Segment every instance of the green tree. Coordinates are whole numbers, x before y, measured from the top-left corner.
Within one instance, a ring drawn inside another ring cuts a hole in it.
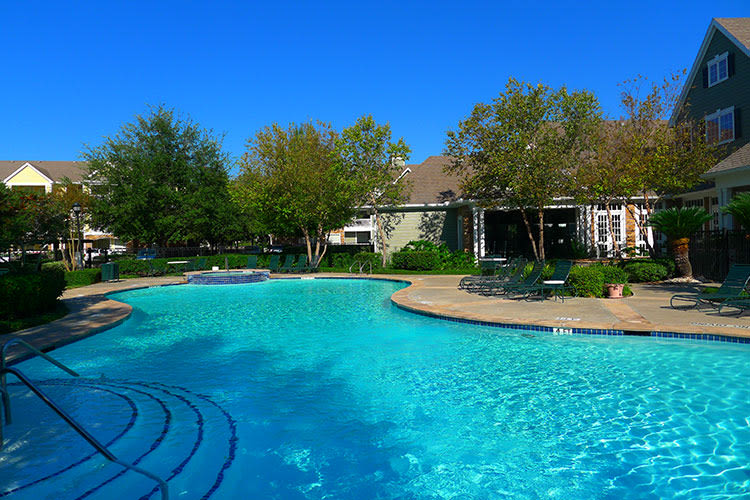
[[[565,194],[570,190],[570,180],[590,147],[591,134],[601,123],[601,111],[596,97],[589,91],[569,91],[564,87],[556,90],[542,84],[533,85],[510,78],[504,91],[489,104],[477,103],[468,118],[459,122],[457,130],[448,131],[445,153],[454,158],[447,171],[462,176],[462,190],[485,206],[506,206],[520,210],[536,259],[544,259],[544,207],[553,203],[555,197]],[[529,209],[536,215],[538,227],[536,238],[529,217]]]
[[[750,193],[741,193],[734,197],[726,206],[722,208],[722,211],[733,216],[736,222],[738,222],[744,229],[746,233],[750,233]]]
[[[350,188],[354,194],[357,206],[369,206],[375,216],[377,236],[382,254],[382,266],[386,266],[388,257],[386,248],[387,224],[380,212],[380,207],[397,205],[407,200],[412,186],[407,179],[399,178],[411,150],[402,137],[393,142],[390,124],[378,124],[370,114],[359,118],[354,125],[343,130],[337,143],[337,149],[344,167]]]
[[[698,207],[682,207],[678,208],[672,208],[654,213],[647,223],[665,234],[669,241],[677,269],[681,276],[692,277],[692,269],[689,259],[689,237],[701,228],[703,224],[711,220],[712,216],[703,209]]]
[[[305,239],[309,260],[322,258],[327,249],[328,236],[332,230],[339,229],[355,218],[356,206],[351,185],[336,150],[337,133],[328,124],[291,124],[286,128],[274,124],[259,131],[248,143],[240,165],[241,172],[234,190],[235,196],[244,213],[253,221],[254,231],[262,230],[277,235],[302,235]]]
[[[20,191],[13,191],[2,185],[0,189],[0,250],[7,250],[14,246],[22,251],[22,262],[25,261],[26,249],[32,245],[43,245],[57,242],[64,235],[65,221],[65,214],[63,208],[51,195]]]
[[[83,228],[90,224],[90,216],[91,198],[82,185],[73,183],[69,178],[64,178],[53,186],[52,196],[60,206],[64,215],[64,232],[65,248],[63,254],[63,263],[67,271],[75,270],[78,265],[76,254],[83,251],[82,242],[80,238],[79,229],[83,232]],[[76,203],[82,208],[78,219],[73,212],[73,207]],[[77,226],[80,221],[80,228]]]
[[[623,172],[625,177],[622,195],[628,201],[626,205],[643,235],[643,240],[648,242],[646,229],[631,208],[642,200],[647,218],[651,218],[654,205],[666,196],[683,193],[701,182],[700,176],[715,164],[715,148],[706,144],[705,135],[701,133],[700,126],[689,119],[683,109],[678,121],[670,125],[667,120],[677,104],[685,71],[668,75],[660,82],[650,81],[645,77],[639,76],[622,84],[621,102],[626,115],[617,129],[617,161],[610,166]],[[653,247],[648,243],[649,251],[653,254]]]
[[[83,155],[89,166],[88,185],[92,193],[91,216],[94,225],[112,232],[122,239],[162,245],[209,242],[213,244],[225,241],[224,230],[231,221],[233,211],[228,186],[228,174],[229,156],[222,151],[221,139],[212,132],[201,128],[190,119],[179,117],[174,110],[161,106],[151,108],[149,116],[136,115],[135,121],[124,125],[116,136],[107,138],[100,146],[87,148]]]

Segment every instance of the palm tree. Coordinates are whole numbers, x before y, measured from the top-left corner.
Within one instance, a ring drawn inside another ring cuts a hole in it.
[[[722,210],[725,213],[731,214],[740,225],[744,228],[746,232],[750,232],[750,193],[746,192],[738,195],[731,200]]]
[[[713,217],[703,209],[698,207],[683,207],[679,208],[672,208],[652,214],[648,223],[651,226],[664,233],[667,237],[671,247],[678,272],[682,277],[692,277],[692,269],[689,259],[688,250],[689,237],[701,228],[701,226]]]

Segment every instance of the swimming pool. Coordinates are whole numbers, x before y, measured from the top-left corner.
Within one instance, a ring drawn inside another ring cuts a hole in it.
[[[743,497],[750,489],[750,427],[749,348],[743,345],[637,338],[564,336],[452,323],[401,311],[390,304],[389,296],[404,284],[370,280],[272,280],[257,284],[208,287],[187,285],[136,290],[112,296],[134,306],[133,317],[118,327],[55,351],[54,356],[79,371],[86,380],[73,380],[37,358],[18,365],[57,400],[118,455],[169,480],[171,498],[388,499],[602,498]],[[90,454],[92,450],[16,384],[12,388],[16,421],[6,428],[7,452],[0,452],[0,490],[8,499],[157,498],[149,481],[129,472],[118,477],[120,468]]]

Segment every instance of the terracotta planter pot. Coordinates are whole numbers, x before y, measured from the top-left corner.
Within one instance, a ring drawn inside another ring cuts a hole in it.
[[[615,299],[623,298],[623,294],[624,284],[621,283],[617,284],[609,283],[605,285],[608,292],[608,298]]]

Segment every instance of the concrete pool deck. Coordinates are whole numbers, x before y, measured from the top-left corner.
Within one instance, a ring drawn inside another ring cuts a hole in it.
[[[606,330],[620,330],[631,333],[648,335],[653,331],[664,332],[691,333],[750,338],[750,315],[737,316],[719,315],[715,309],[705,308],[698,310],[675,310],[669,307],[669,298],[675,293],[699,290],[695,285],[655,284],[631,284],[635,296],[619,300],[582,298],[568,298],[564,303],[552,300],[532,301],[485,297],[459,290],[457,286],[462,276],[434,275],[379,275],[363,276],[333,273],[319,273],[314,275],[271,275],[272,278],[307,278],[314,277],[369,278],[409,281],[411,285],[393,294],[392,301],[403,308],[431,315],[483,322],[539,326],[568,329],[575,328]],[[0,339],[20,338],[43,350],[50,350],[97,333],[120,323],[129,317],[132,309],[129,305],[106,298],[107,293],[156,286],[185,284],[185,277],[165,277],[128,279],[112,283],[101,283],[65,291],[62,298],[70,312],[64,317],[47,324],[1,336]],[[15,359],[25,355],[21,349],[11,349],[9,359]]]

